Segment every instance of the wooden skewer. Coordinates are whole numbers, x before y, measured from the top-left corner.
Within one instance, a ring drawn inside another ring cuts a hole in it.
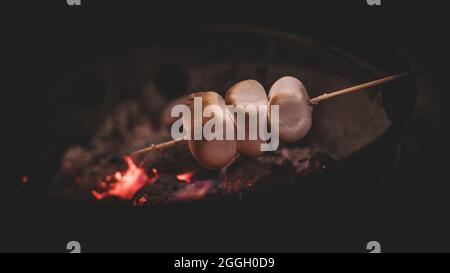
[[[411,74],[409,72],[401,73],[385,77],[369,82],[354,86],[329,93],[325,93],[317,97],[310,99],[309,103],[316,106],[319,102],[338,96],[349,93],[358,91],[382,84],[388,82],[402,78],[403,78]],[[165,142],[157,144],[153,144],[147,147],[133,152],[131,155],[134,155],[146,152],[155,151],[160,151],[167,148],[174,146],[183,141],[183,139],[175,139],[177,140],[172,140]]]
[[[343,89],[341,90],[335,91],[331,93],[324,93],[324,94],[314,98],[310,99],[310,104],[311,104],[315,105],[324,100],[345,94],[369,88],[378,85],[391,81],[399,79],[407,76],[411,73],[407,72],[389,76],[376,80],[362,84]]]
[[[172,140],[160,143],[161,144],[153,144],[147,147],[133,152],[131,155],[134,155],[150,151],[159,151],[173,146],[177,144],[182,141],[184,140],[182,139],[174,139],[176,140]]]

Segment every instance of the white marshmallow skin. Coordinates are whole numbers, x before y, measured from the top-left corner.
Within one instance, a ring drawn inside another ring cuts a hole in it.
[[[260,83],[254,80],[246,80],[239,82],[230,87],[225,96],[226,105],[241,105],[245,107],[249,105],[253,105],[257,107],[261,105],[267,105],[268,99],[265,89]],[[237,149],[239,153],[248,156],[256,157],[261,155],[264,153],[261,149],[261,144],[265,142],[259,139],[253,140],[249,140],[249,127],[250,115],[257,120],[259,120],[258,116],[258,112],[246,112],[245,127],[245,140],[237,140]],[[236,128],[237,128],[237,121],[236,118],[234,119]],[[262,125],[266,127],[266,124]]]
[[[313,108],[309,103],[309,97],[306,89],[302,82],[295,77],[287,76],[279,79],[273,84],[269,92],[269,121],[271,105],[279,105],[279,137],[282,142],[289,143],[293,143],[302,139],[309,131],[312,125],[312,114]]]
[[[187,105],[193,114],[194,113],[194,97],[202,97],[202,109],[205,109],[209,105],[217,105],[223,110],[223,114],[215,115],[211,117],[203,117],[197,120],[197,121],[192,114],[190,121],[191,122],[190,126],[191,130],[188,130],[189,126],[185,126],[187,132],[192,137],[188,141],[188,146],[193,157],[203,166],[210,169],[219,169],[227,165],[235,156],[237,152],[236,140],[226,140],[225,131],[224,129],[223,141],[215,139],[209,140],[204,139],[198,140],[194,140],[194,126],[201,126],[201,129],[210,120],[214,119],[223,124],[223,128],[226,128],[226,123],[233,125],[233,120],[225,113],[225,101],[220,95],[212,91],[208,91],[206,92],[200,92],[190,95],[187,101]],[[197,122],[199,120],[201,124],[193,124]]]

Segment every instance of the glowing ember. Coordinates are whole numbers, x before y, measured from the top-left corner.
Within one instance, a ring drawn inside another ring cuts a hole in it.
[[[191,180],[193,175],[194,175],[194,172],[185,172],[187,173],[183,173],[176,175],[176,178],[181,181],[183,181],[187,183],[189,183],[193,180]]]
[[[23,183],[24,184],[28,184],[29,180],[29,177],[25,176],[24,175],[21,179]]]
[[[143,206],[146,202],[147,204],[149,197],[148,199],[148,195],[144,195],[140,197],[137,200],[133,201],[133,206]]]
[[[105,181],[101,181],[99,184],[103,191],[100,193],[94,190],[91,192],[94,197],[99,200],[109,196],[115,196],[124,199],[132,199],[136,192],[145,186],[156,181],[159,177],[156,169],[152,169],[153,174],[154,176],[149,178],[146,173],[145,170],[135,165],[135,164],[130,157],[127,156],[124,158],[128,165],[128,169],[122,173],[118,171],[111,176],[106,176]]]
[[[173,195],[173,199],[176,200],[180,201],[191,200],[196,200],[204,198],[208,193],[213,186],[213,182],[210,180],[205,180],[203,181],[198,181],[192,184],[188,185],[182,189],[178,191]]]

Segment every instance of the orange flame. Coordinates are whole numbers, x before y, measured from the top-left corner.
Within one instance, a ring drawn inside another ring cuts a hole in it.
[[[156,169],[152,169],[154,176],[149,178],[144,169],[137,166],[129,156],[124,157],[124,158],[128,165],[128,169],[122,173],[118,171],[111,176],[107,176],[105,180],[100,182],[101,187],[107,191],[105,191],[100,193],[94,190],[91,192],[94,197],[99,200],[111,196],[115,196],[124,199],[132,199],[136,192],[140,190],[143,187],[151,183],[154,183],[159,177]],[[117,182],[111,183],[112,178]]]
[[[194,172],[185,172],[187,173],[183,173],[176,175],[176,178],[181,181],[183,181],[187,183],[190,183],[192,180],[192,178],[194,174]]]

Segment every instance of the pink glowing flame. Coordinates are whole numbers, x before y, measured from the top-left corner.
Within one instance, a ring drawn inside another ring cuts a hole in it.
[[[187,183],[190,183],[192,180],[192,178],[194,174],[194,172],[188,172],[184,173],[181,173],[176,175],[176,178],[181,181],[183,181]]]
[[[94,197],[99,200],[103,199],[110,196],[114,196],[118,197],[122,199],[132,199],[135,194],[143,187],[147,185],[155,182],[159,177],[156,169],[152,169],[153,175],[152,177],[148,177],[148,176],[143,168],[137,166],[130,157],[126,156],[124,158],[128,165],[128,169],[124,173],[118,171],[111,176],[107,176],[104,181],[99,182],[99,188],[101,188],[103,192],[98,192],[94,190],[91,192]]]

